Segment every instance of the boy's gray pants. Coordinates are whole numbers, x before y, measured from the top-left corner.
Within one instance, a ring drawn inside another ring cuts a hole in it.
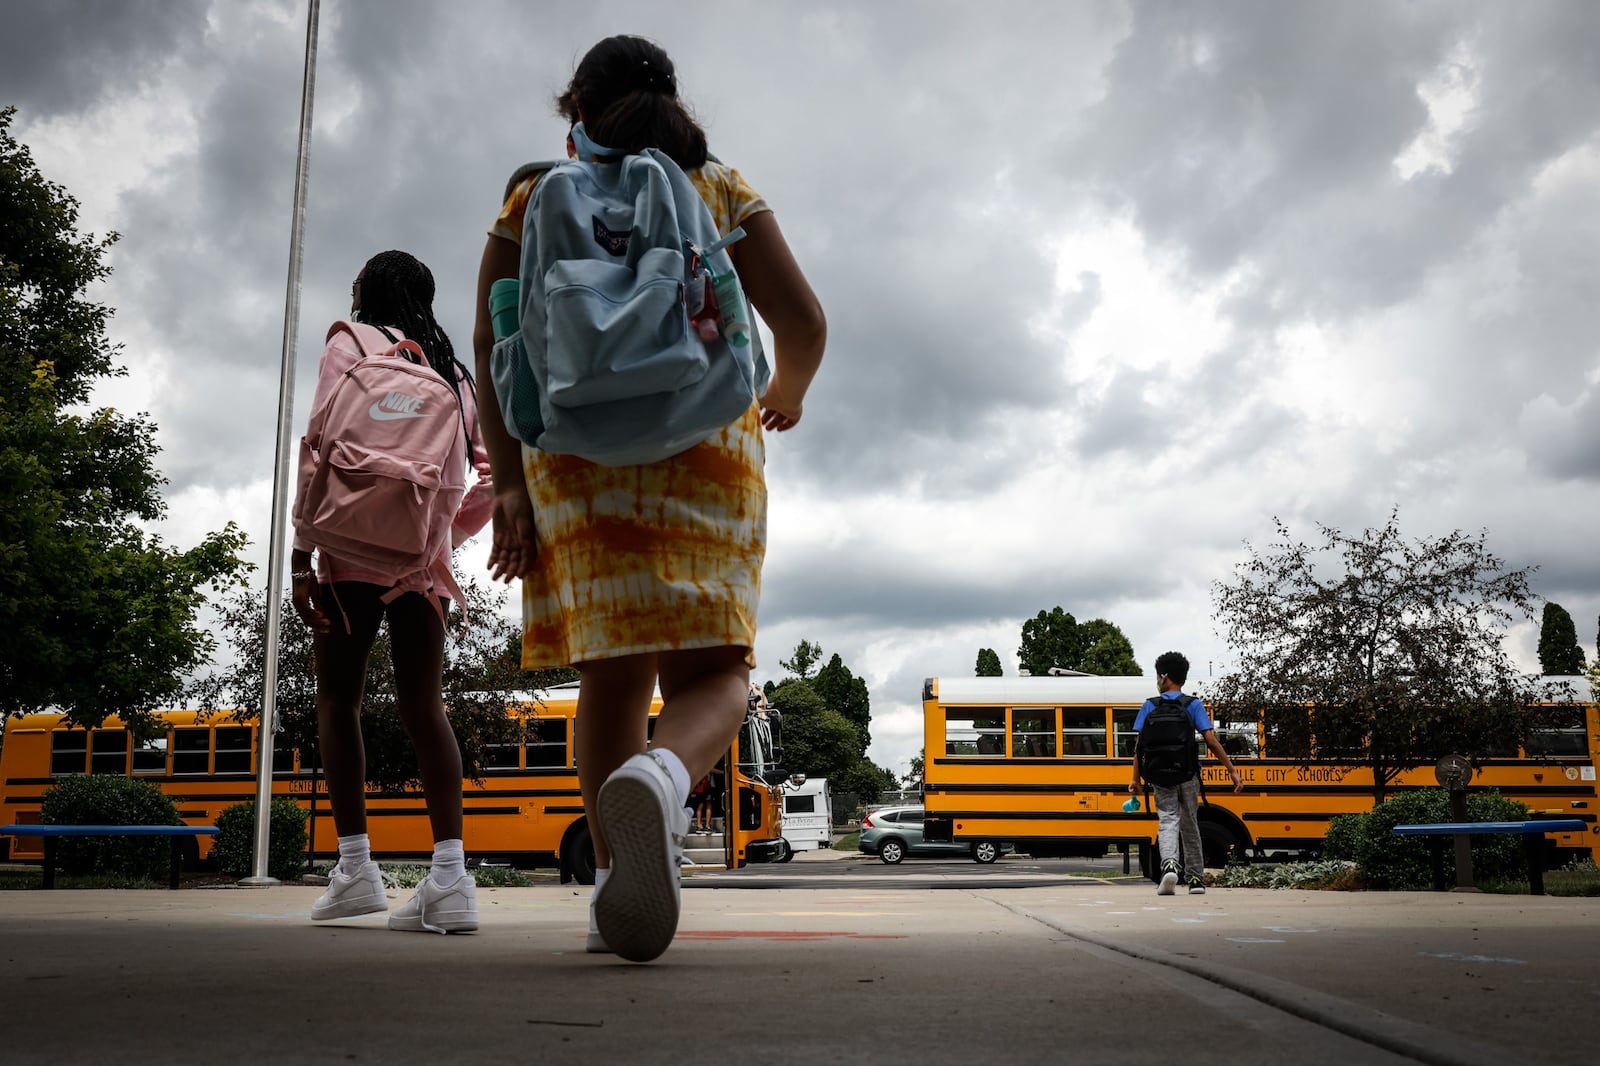
[[[1161,862],[1172,861],[1179,864],[1180,877],[1186,882],[1190,877],[1201,878],[1204,874],[1204,860],[1197,818],[1197,812],[1200,783],[1197,777],[1176,786],[1152,785],[1154,804],[1158,818],[1158,840]],[[1182,843],[1182,859],[1179,854],[1180,836]]]

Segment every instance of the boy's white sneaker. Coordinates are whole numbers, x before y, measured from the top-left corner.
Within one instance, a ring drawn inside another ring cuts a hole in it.
[[[346,874],[336,866],[330,875],[327,889],[313,904],[311,916],[314,922],[381,912],[387,910],[387,902],[379,869],[375,862],[367,861],[352,874]]]
[[[689,818],[677,797],[670,773],[653,753],[641,753],[630,758],[607,778],[598,795],[597,813],[612,857],[609,877],[594,897],[594,917],[601,941],[620,957],[635,962],[650,961],[663,953],[674,938],[680,914],[680,867]]]
[[[450,886],[440,887],[429,877],[423,879],[412,898],[390,915],[388,923],[391,930],[445,933],[475,931],[478,927],[478,914],[476,905],[475,880],[470,874],[464,874]]]
[[[1157,889],[1158,895],[1168,896],[1174,895],[1179,878],[1175,863],[1168,861],[1163,866],[1163,873]]]

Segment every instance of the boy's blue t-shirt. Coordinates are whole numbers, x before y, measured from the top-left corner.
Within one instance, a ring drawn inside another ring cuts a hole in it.
[[[1215,727],[1200,697],[1194,697],[1188,707],[1188,712],[1197,731],[1202,733]],[[1144,702],[1137,716],[1133,727],[1135,732],[1141,731],[1148,716],[1154,708],[1155,698],[1174,700],[1183,693],[1175,691],[1161,694]]]

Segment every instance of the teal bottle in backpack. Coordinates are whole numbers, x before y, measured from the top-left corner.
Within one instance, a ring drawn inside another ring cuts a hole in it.
[[[628,156],[591,144],[579,124],[571,134],[581,156],[600,160],[554,163],[537,183],[525,212],[519,283],[519,332],[497,343],[492,356],[492,377],[509,433],[548,453],[574,455],[610,466],[656,462],[692,447],[741,416],[765,389],[770,372],[757,334],[751,329],[726,243],[701,197],[677,163],[655,148]],[[690,295],[700,316],[708,299],[719,304],[723,329],[699,329],[691,319]]]

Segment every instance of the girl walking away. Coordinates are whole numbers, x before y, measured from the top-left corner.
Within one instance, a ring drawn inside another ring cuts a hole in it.
[[[311,914],[317,921],[385,911],[387,904],[378,867],[371,861],[365,803],[365,764],[360,715],[368,657],[382,620],[388,621],[399,716],[414,746],[435,843],[431,870],[412,898],[389,916],[390,929],[460,933],[478,928],[474,878],[464,870],[460,750],[443,708],[442,687],[446,610],[462,597],[451,570],[450,550],[486,524],[492,502],[485,449],[478,429],[473,382],[433,315],[434,278],[426,266],[404,251],[385,251],[367,261],[352,287],[352,319],[333,325],[322,360],[310,427],[302,450],[295,510],[296,538],[292,557],[293,603],[300,618],[312,629],[320,751],[339,842],[339,861]],[[478,464],[479,482],[463,495],[467,460]],[[409,481],[396,471],[423,471]]]
[[[747,235],[729,248],[743,291],[775,335],[774,372],[765,394],[703,442],[657,463],[612,467],[520,445],[507,431],[494,390],[484,389],[481,417],[494,475],[492,574],[501,579],[523,578],[523,667],[577,666],[581,676],[574,751],[598,865],[587,948],[645,962],[660,955],[674,938],[679,914],[679,868],[691,784],[704,777],[734,740],[745,714],[766,533],[763,430],[786,432],[801,420],[804,397],[824,354],[825,316],[766,203],[733,168],[708,158],[706,136],[679,99],[674,64],[662,49],[641,37],[617,36],[601,41],[584,56],[556,108],[587,135],[574,139],[630,154],[656,147],[686,172],[724,237],[739,226]],[[488,238],[480,270],[475,348],[479,380],[488,380],[494,330],[486,308],[494,281],[517,277],[526,208],[539,175],[514,183]],[[647,751],[648,710],[657,684],[664,703]]]

